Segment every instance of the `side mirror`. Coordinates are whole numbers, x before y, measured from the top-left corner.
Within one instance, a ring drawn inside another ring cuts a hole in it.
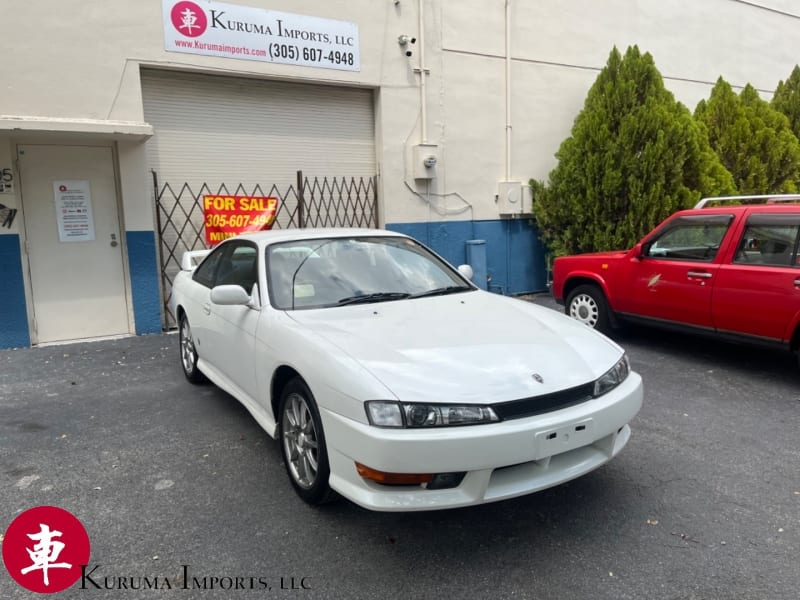
[[[474,275],[473,269],[470,265],[466,264],[462,264],[457,267],[458,272],[467,279],[471,281]]]
[[[235,305],[249,305],[251,301],[251,297],[240,285],[220,285],[215,287],[211,290],[210,297],[211,302],[218,305],[230,306]]]
[[[642,258],[646,257],[649,251],[649,244],[643,244],[640,242],[635,245],[633,251],[633,256],[638,259],[642,259]]]

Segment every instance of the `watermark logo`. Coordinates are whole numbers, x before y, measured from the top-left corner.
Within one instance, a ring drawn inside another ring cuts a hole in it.
[[[11,577],[21,586],[31,591],[41,593],[53,593],[62,591],[70,587],[82,576],[82,565],[87,565],[90,554],[90,544],[88,534],[79,520],[67,510],[51,506],[39,506],[21,513],[9,526],[3,538],[2,553],[4,564]]]
[[[208,24],[206,15],[202,8],[193,2],[187,0],[183,0],[176,3],[173,7],[170,14],[172,23],[175,29],[184,36],[192,38],[200,36],[206,31]]]

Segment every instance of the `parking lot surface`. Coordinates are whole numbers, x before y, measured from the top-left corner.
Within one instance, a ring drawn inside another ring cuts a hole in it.
[[[643,329],[630,329],[613,337],[628,350],[633,368],[645,378],[645,405],[632,424],[633,436],[626,449],[607,466],[565,485],[511,501],[452,511],[404,514],[368,512],[344,500],[318,509],[304,505],[294,494],[282,466],[279,449],[237,402],[213,386],[192,387],[181,375],[176,335],[159,335],[0,352],[0,535],[18,513],[37,505],[56,505],[80,518],[91,539],[90,576],[54,598],[323,598],[736,599],[793,600],[800,597],[800,377],[793,355]],[[0,568],[0,598],[33,598]],[[554,308],[548,297],[533,300]]]

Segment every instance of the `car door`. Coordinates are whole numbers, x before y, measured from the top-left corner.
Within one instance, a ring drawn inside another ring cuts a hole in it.
[[[791,336],[790,328],[800,310],[800,270],[797,263],[797,249],[800,230],[800,214],[768,214],[758,213],[749,215],[730,261],[719,268],[712,295],[712,310],[714,323],[719,332],[741,334],[779,341]]]
[[[715,213],[708,215],[689,215],[674,219],[643,244],[641,255],[625,263],[625,268],[622,275],[627,284],[628,293],[620,302],[621,312],[646,318],[712,329],[711,303],[712,291],[719,265],[715,260],[732,220],[732,215]]]
[[[250,241],[238,240],[225,243],[226,250],[221,259],[216,274],[214,285],[239,285],[247,292],[255,297],[252,305],[221,305],[208,301],[210,360],[218,372],[231,384],[239,388],[251,398],[257,396],[255,372],[255,333],[260,313],[261,300],[260,296],[259,273],[260,263],[257,246]]]
[[[213,333],[211,329],[210,292],[216,281],[216,274],[225,251],[224,245],[218,247],[208,254],[192,274],[192,282],[184,287],[185,294],[181,301],[191,328],[197,353],[200,359],[207,364],[213,365],[212,359],[213,347],[212,339]]]

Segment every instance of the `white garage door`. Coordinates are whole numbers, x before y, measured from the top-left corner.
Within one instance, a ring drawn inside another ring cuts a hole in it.
[[[180,268],[180,258],[185,250],[204,248],[202,195],[222,193],[249,196],[277,196],[281,200],[274,228],[298,227],[297,171],[302,171],[306,182],[304,223],[308,226],[373,226],[377,223],[375,179],[376,172],[373,90],[152,70],[142,71],[142,85],[145,120],[154,127],[155,135],[146,142],[148,167],[157,173],[159,190],[156,205],[159,227],[163,299],[168,303],[172,279]],[[165,325],[173,325],[173,316],[165,313]]]
[[[147,143],[149,167],[157,172],[161,182],[188,183],[194,188],[205,183],[215,192],[218,184],[241,184],[246,188],[256,184],[282,187],[295,184],[298,170],[315,177],[373,177],[376,173],[373,95],[372,90],[149,70],[143,71],[142,79],[145,120],[154,126],[155,134]]]

